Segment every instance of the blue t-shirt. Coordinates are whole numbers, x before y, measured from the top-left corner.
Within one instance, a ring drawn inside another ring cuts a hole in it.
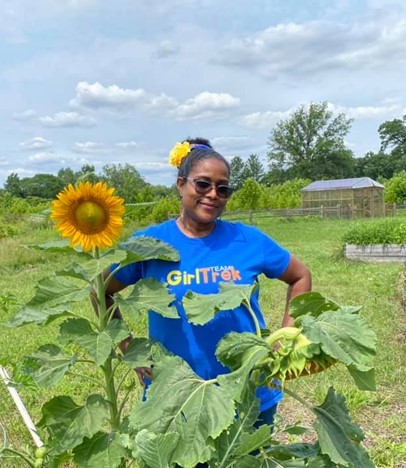
[[[172,246],[179,252],[180,262],[171,262],[152,260],[131,264],[118,271],[115,275],[115,279],[128,286],[143,278],[153,278],[168,285],[168,289],[176,296],[175,304],[181,319],[169,319],[150,310],[149,315],[149,336],[160,342],[171,352],[183,358],[199,376],[205,379],[211,379],[230,371],[217,360],[215,353],[218,342],[229,332],[255,332],[255,325],[247,309],[243,306],[217,314],[213,319],[204,325],[194,325],[188,322],[181,300],[188,290],[201,294],[209,294],[218,293],[219,283],[232,281],[236,284],[250,285],[257,281],[259,275],[263,274],[270,278],[277,278],[285,272],[290,260],[290,253],[269,237],[256,228],[239,223],[217,220],[214,229],[208,236],[201,238],[189,238],[178,227],[175,220],[170,220],[135,233],[133,237],[148,236],[164,241]],[[259,387],[257,394],[261,401],[261,411],[268,409],[282,399],[282,393],[278,390]],[[265,328],[264,319],[259,306],[259,289],[251,298],[251,305],[258,319],[261,328]]]

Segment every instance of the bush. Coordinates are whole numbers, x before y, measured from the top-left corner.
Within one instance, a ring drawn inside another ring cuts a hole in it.
[[[359,222],[349,231],[343,236],[343,243],[346,244],[364,245],[379,244],[395,244],[406,245],[406,222],[395,218],[389,219],[385,218],[377,220]]]
[[[14,226],[7,224],[1,223],[0,221],[0,239],[5,238],[7,238],[15,236],[18,232],[17,228]]]
[[[153,223],[160,223],[179,213],[180,209],[180,202],[178,198],[173,196],[162,199],[156,204],[154,206],[151,213],[150,218]]]

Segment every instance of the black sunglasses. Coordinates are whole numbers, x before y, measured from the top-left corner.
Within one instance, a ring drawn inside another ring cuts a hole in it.
[[[233,194],[234,188],[230,186],[222,184],[218,184],[201,179],[194,179],[185,177],[182,179],[192,182],[197,193],[202,194],[206,194],[210,192],[213,187],[214,187],[218,196],[222,198],[228,198]]]

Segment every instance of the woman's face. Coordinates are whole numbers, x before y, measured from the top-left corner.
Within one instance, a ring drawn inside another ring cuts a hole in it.
[[[182,214],[184,221],[191,221],[197,224],[204,225],[213,223],[222,213],[227,202],[227,198],[219,196],[214,188],[220,185],[229,185],[229,172],[227,167],[224,162],[215,158],[210,158],[199,161],[188,175],[187,180],[180,178],[178,179],[177,186],[182,199],[182,206],[183,210]],[[199,187],[195,182],[199,180],[206,181],[212,183],[209,191],[205,193],[199,193]]]

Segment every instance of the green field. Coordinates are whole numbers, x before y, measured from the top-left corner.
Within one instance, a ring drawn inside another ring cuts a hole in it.
[[[378,354],[375,362],[377,373],[377,391],[372,393],[358,391],[344,368],[336,366],[319,375],[303,378],[288,384],[312,402],[321,403],[329,386],[334,386],[336,390],[345,396],[352,417],[363,429],[366,435],[365,443],[377,467],[406,467],[406,404],[405,381],[406,301],[404,264],[370,264],[359,262],[349,262],[343,257],[341,238],[352,227],[352,221],[308,218],[301,219],[259,218],[257,225],[309,265],[313,275],[313,290],[343,305],[361,305],[363,314],[378,335]],[[37,281],[71,260],[70,255],[49,254],[27,250],[22,245],[40,243],[57,238],[57,234],[45,226],[33,226],[27,224],[20,229],[18,237],[0,239],[0,309],[3,315],[2,322],[13,316],[18,309],[16,302],[22,304],[33,295]],[[13,329],[0,326],[0,360],[11,366],[22,362],[24,356],[29,354],[39,346],[53,341],[59,323],[44,328],[29,326]],[[68,378],[57,389],[21,390],[21,394],[34,420],[39,420],[41,404],[55,394],[69,394],[79,401],[95,384],[88,378],[84,380],[76,375]],[[284,310],[286,285],[261,277],[261,302],[271,331],[279,328]],[[23,431],[15,408],[7,397],[6,389],[0,385],[0,423],[6,426],[10,440],[15,443],[28,443],[30,438]],[[280,408],[280,415],[292,423],[300,419],[305,426],[309,415],[287,396]],[[133,324],[136,335],[145,334],[146,322]],[[83,314],[93,314],[88,302],[84,302],[80,307]],[[133,230],[127,227],[127,233]]]

